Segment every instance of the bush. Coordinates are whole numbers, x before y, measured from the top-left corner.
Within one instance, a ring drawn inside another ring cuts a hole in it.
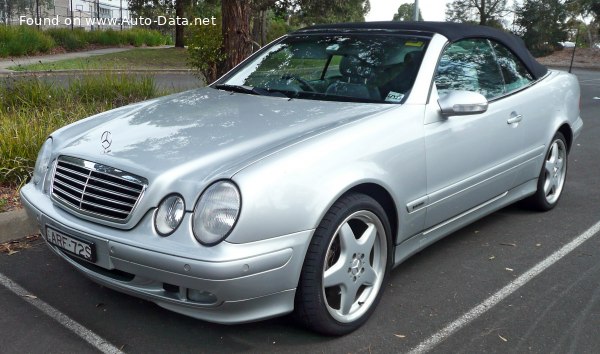
[[[0,184],[20,185],[26,182],[31,174],[39,148],[50,133],[58,128],[94,114],[124,105],[159,96],[152,78],[123,74],[107,74],[103,76],[85,76],[74,81],[66,88],[35,77],[24,79],[7,78],[0,85]]]
[[[50,36],[40,31],[33,27],[22,25],[24,26],[0,26],[0,57],[31,55],[37,53],[46,53],[57,45]]]
[[[163,35],[159,32],[154,30],[140,29],[133,29],[128,32],[129,37],[134,39],[134,42],[128,43],[135,46],[139,46],[143,44],[149,46],[156,46],[163,45],[167,43],[167,37]]]
[[[82,29],[54,28],[42,31],[30,26],[0,26],[0,57],[32,55],[38,53],[45,53],[58,46],[68,51],[75,51],[85,49],[90,45],[111,46],[133,45],[137,47],[142,46],[157,46],[173,42],[171,38],[155,30],[137,29],[118,31],[110,29],[99,31],[86,31]]]
[[[218,77],[218,65],[226,59],[227,55],[222,48],[223,37],[222,36],[221,23],[216,26],[190,26],[187,31],[187,37],[186,42],[188,46],[189,58],[189,65],[196,70],[196,74],[207,83],[215,81]]]
[[[53,38],[57,45],[63,48],[67,51],[73,51],[80,50],[88,46],[88,41],[86,32],[84,30],[80,29],[73,30],[64,28],[55,28],[44,31]]]

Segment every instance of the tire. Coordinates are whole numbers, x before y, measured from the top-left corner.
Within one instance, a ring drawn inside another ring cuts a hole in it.
[[[384,210],[374,199],[363,194],[351,193],[339,199],[328,211],[315,231],[305,258],[295,299],[295,315],[305,326],[319,333],[330,335],[343,335],[354,331],[367,321],[381,298],[382,292],[391,264],[391,233],[388,219]]]
[[[553,138],[545,157],[538,180],[537,189],[536,193],[527,199],[526,202],[535,209],[542,211],[547,211],[553,209],[557,204],[562,194],[567,175],[568,159],[568,150],[566,140],[564,136],[561,132],[557,132]]]

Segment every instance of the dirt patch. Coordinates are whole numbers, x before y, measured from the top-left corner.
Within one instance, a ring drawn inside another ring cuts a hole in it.
[[[22,207],[17,188],[9,186],[4,186],[0,185],[0,212],[5,212],[14,210]]]
[[[575,49],[575,56],[573,62],[573,67],[587,69],[600,69],[600,49],[580,48]],[[537,58],[539,62],[547,66],[562,67],[569,67],[573,53],[573,48],[565,49],[555,52],[549,56]]]

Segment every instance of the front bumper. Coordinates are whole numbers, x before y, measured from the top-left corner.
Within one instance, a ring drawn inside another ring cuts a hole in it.
[[[240,323],[268,318],[293,311],[295,291],[303,261],[313,230],[308,230],[266,240],[244,244],[235,244],[224,242],[212,247],[205,247],[196,242],[191,232],[189,212],[175,234],[165,238],[156,235],[152,227],[152,212],[148,212],[136,227],[130,230],[119,230],[79,219],[54,205],[48,197],[35,188],[31,183],[21,189],[22,202],[30,216],[35,219],[44,237],[48,226],[69,236],[95,243],[97,258],[95,264],[73,257],[52,244],[47,243],[52,250],[85,275],[94,281],[115,290],[152,301],[167,309],[196,318],[218,323]]]

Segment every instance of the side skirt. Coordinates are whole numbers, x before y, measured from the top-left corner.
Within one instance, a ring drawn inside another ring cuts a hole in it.
[[[394,257],[394,268],[411,256],[438,240],[466,226],[479,219],[515,202],[535,193],[537,186],[537,179],[533,179],[493,198],[461,214],[434,226],[410,238],[395,246]]]

